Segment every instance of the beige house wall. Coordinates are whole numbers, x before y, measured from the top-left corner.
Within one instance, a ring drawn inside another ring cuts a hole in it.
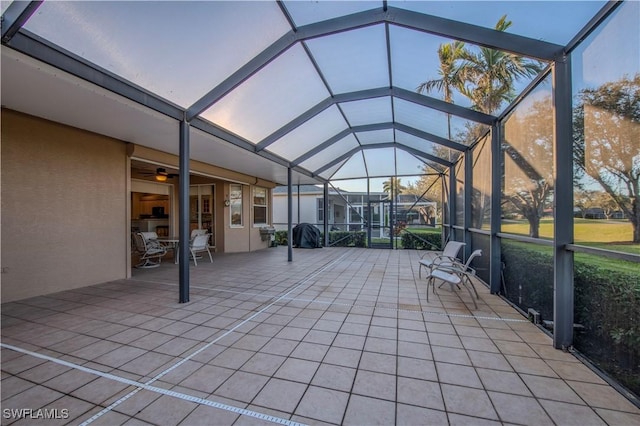
[[[130,245],[131,205],[130,201],[131,181],[130,160],[132,156],[139,159],[177,165],[176,156],[142,147],[10,110],[1,109],[1,190],[0,263],[3,272],[0,276],[1,302],[6,302],[131,277],[131,249]],[[246,252],[267,248],[270,243],[261,239],[259,226],[253,226],[252,188],[258,186],[268,189],[268,216],[272,219],[271,190],[276,184],[239,173],[192,161],[191,170],[202,175],[191,175],[191,184],[215,184],[216,252]],[[226,179],[243,184],[243,228],[231,228],[229,208],[223,204],[229,195],[229,183]],[[171,208],[172,232],[177,233],[178,185],[171,185],[173,204]]]
[[[230,207],[225,207],[223,214],[224,218],[225,236],[224,251],[228,253],[253,251],[269,247],[269,241],[263,241],[260,232],[260,226],[253,226],[253,207],[252,202],[253,186],[249,185],[243,185],[243,225],[240,227],[237,226],[231,227]],[[267,195],[268,203],[268,214],[269,220],[272,216],[271,200],[271,189],[268,189]],[[225,197],[228,198],[229,190],[229,183],[225,183]]]
[[[1,114],[1,186],[2,211],[1,226],[2,302],[76,288],[126,277],[128,273],[128,247],[129,243],[127,190],[129,174],[125,143],[84,131],[8,110],[3,109]]]

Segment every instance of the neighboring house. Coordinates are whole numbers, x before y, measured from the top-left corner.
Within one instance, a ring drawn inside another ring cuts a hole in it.
[[[292,186],[292,200],[293,224],[304,223],[314,224],[322,230],[326,213],[330,230],[355,231],[364,230],[370,218],[371,225],[376,228],[388,227],[390,222],[390,203],[387,193],[383,192],[352,192],[329,189],[328,212],[324,211],[323,187],[311,185]],[[418,196],[411,194],[400,194],[394,204],[398,222],[408,226],[413,225],[433,225],[435,220],[436,203],[423,199],[419,200]],[[287,187],[280,186],[273,189],[273,224],[277,230],[287,230],[288,206]]]
[[[587,219],[606,219],[606,215],[605,214],[604,209],[597,207],[595,208],[589,208],[585,210],[585,215],[583,216]]]

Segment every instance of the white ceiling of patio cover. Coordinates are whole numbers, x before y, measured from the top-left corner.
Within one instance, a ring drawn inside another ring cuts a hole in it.
[[[144,1],[121,2],[101,1],[45,1],[25,25],[26,29],[178,105],[186,108],[291,29],[275,2],[190,2],[188,9],[181,2],[169,1],[156,2]],[[179,28],[179,37],[175,30],[168,30],[168,25],[173,29]]]
[[[229,130],[253,143],[257,143],[305,111],[329,96],[329,94],[304,50],[300,44],[296,44],[257,73],[200,115],[215,124]]]

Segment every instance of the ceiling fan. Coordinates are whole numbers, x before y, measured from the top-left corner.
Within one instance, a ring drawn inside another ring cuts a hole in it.
[[[155,173],[148,172],[143,174],[150,176],[154,176],[155,180],[160,182],[164,182],[168,179],[169,179],[180,176],[178,174],[168,173],[165,168],[157,168],[155,172]]]

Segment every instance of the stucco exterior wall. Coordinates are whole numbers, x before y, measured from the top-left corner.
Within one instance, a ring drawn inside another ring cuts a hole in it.
[[[293,224],[302,223],[307,223],[316,224],[318,220],[317,200],[323,198],[322,194],[300,194],[298,202],[298,194],[294,193],[292,199]],[[288,225],[288,201],[287,194],[278,193],[273,195],[273,208],[274,226],[280,230],[286,230]]]
[[[259,226],[253,226],[253,206],[252,202],[253,186],[249,185],[243,185],[242,198],[243,224],[241,227],[237,226],[231,226],[230,208],[226,206],[223,210],[225,232],[224,241],[224,252],[229,253],[253,251],[269,247],[269,241],[262,241],[260,234]],[[271,197],[271,191],[268,189],[267,199],[269,200],[268,215],[272,218]],[[225,197],[228,197],[229,192],[229,183],[225,183]]]
[[[125,143],[87,132],[4,109],[1,114],[1,177],[2,181],[1,198],[2,209],[1,226],[1,263],[5,273],[1,274],[2,303],[127,277],[127,250],[129,242],[126,199],[128,168]]]

